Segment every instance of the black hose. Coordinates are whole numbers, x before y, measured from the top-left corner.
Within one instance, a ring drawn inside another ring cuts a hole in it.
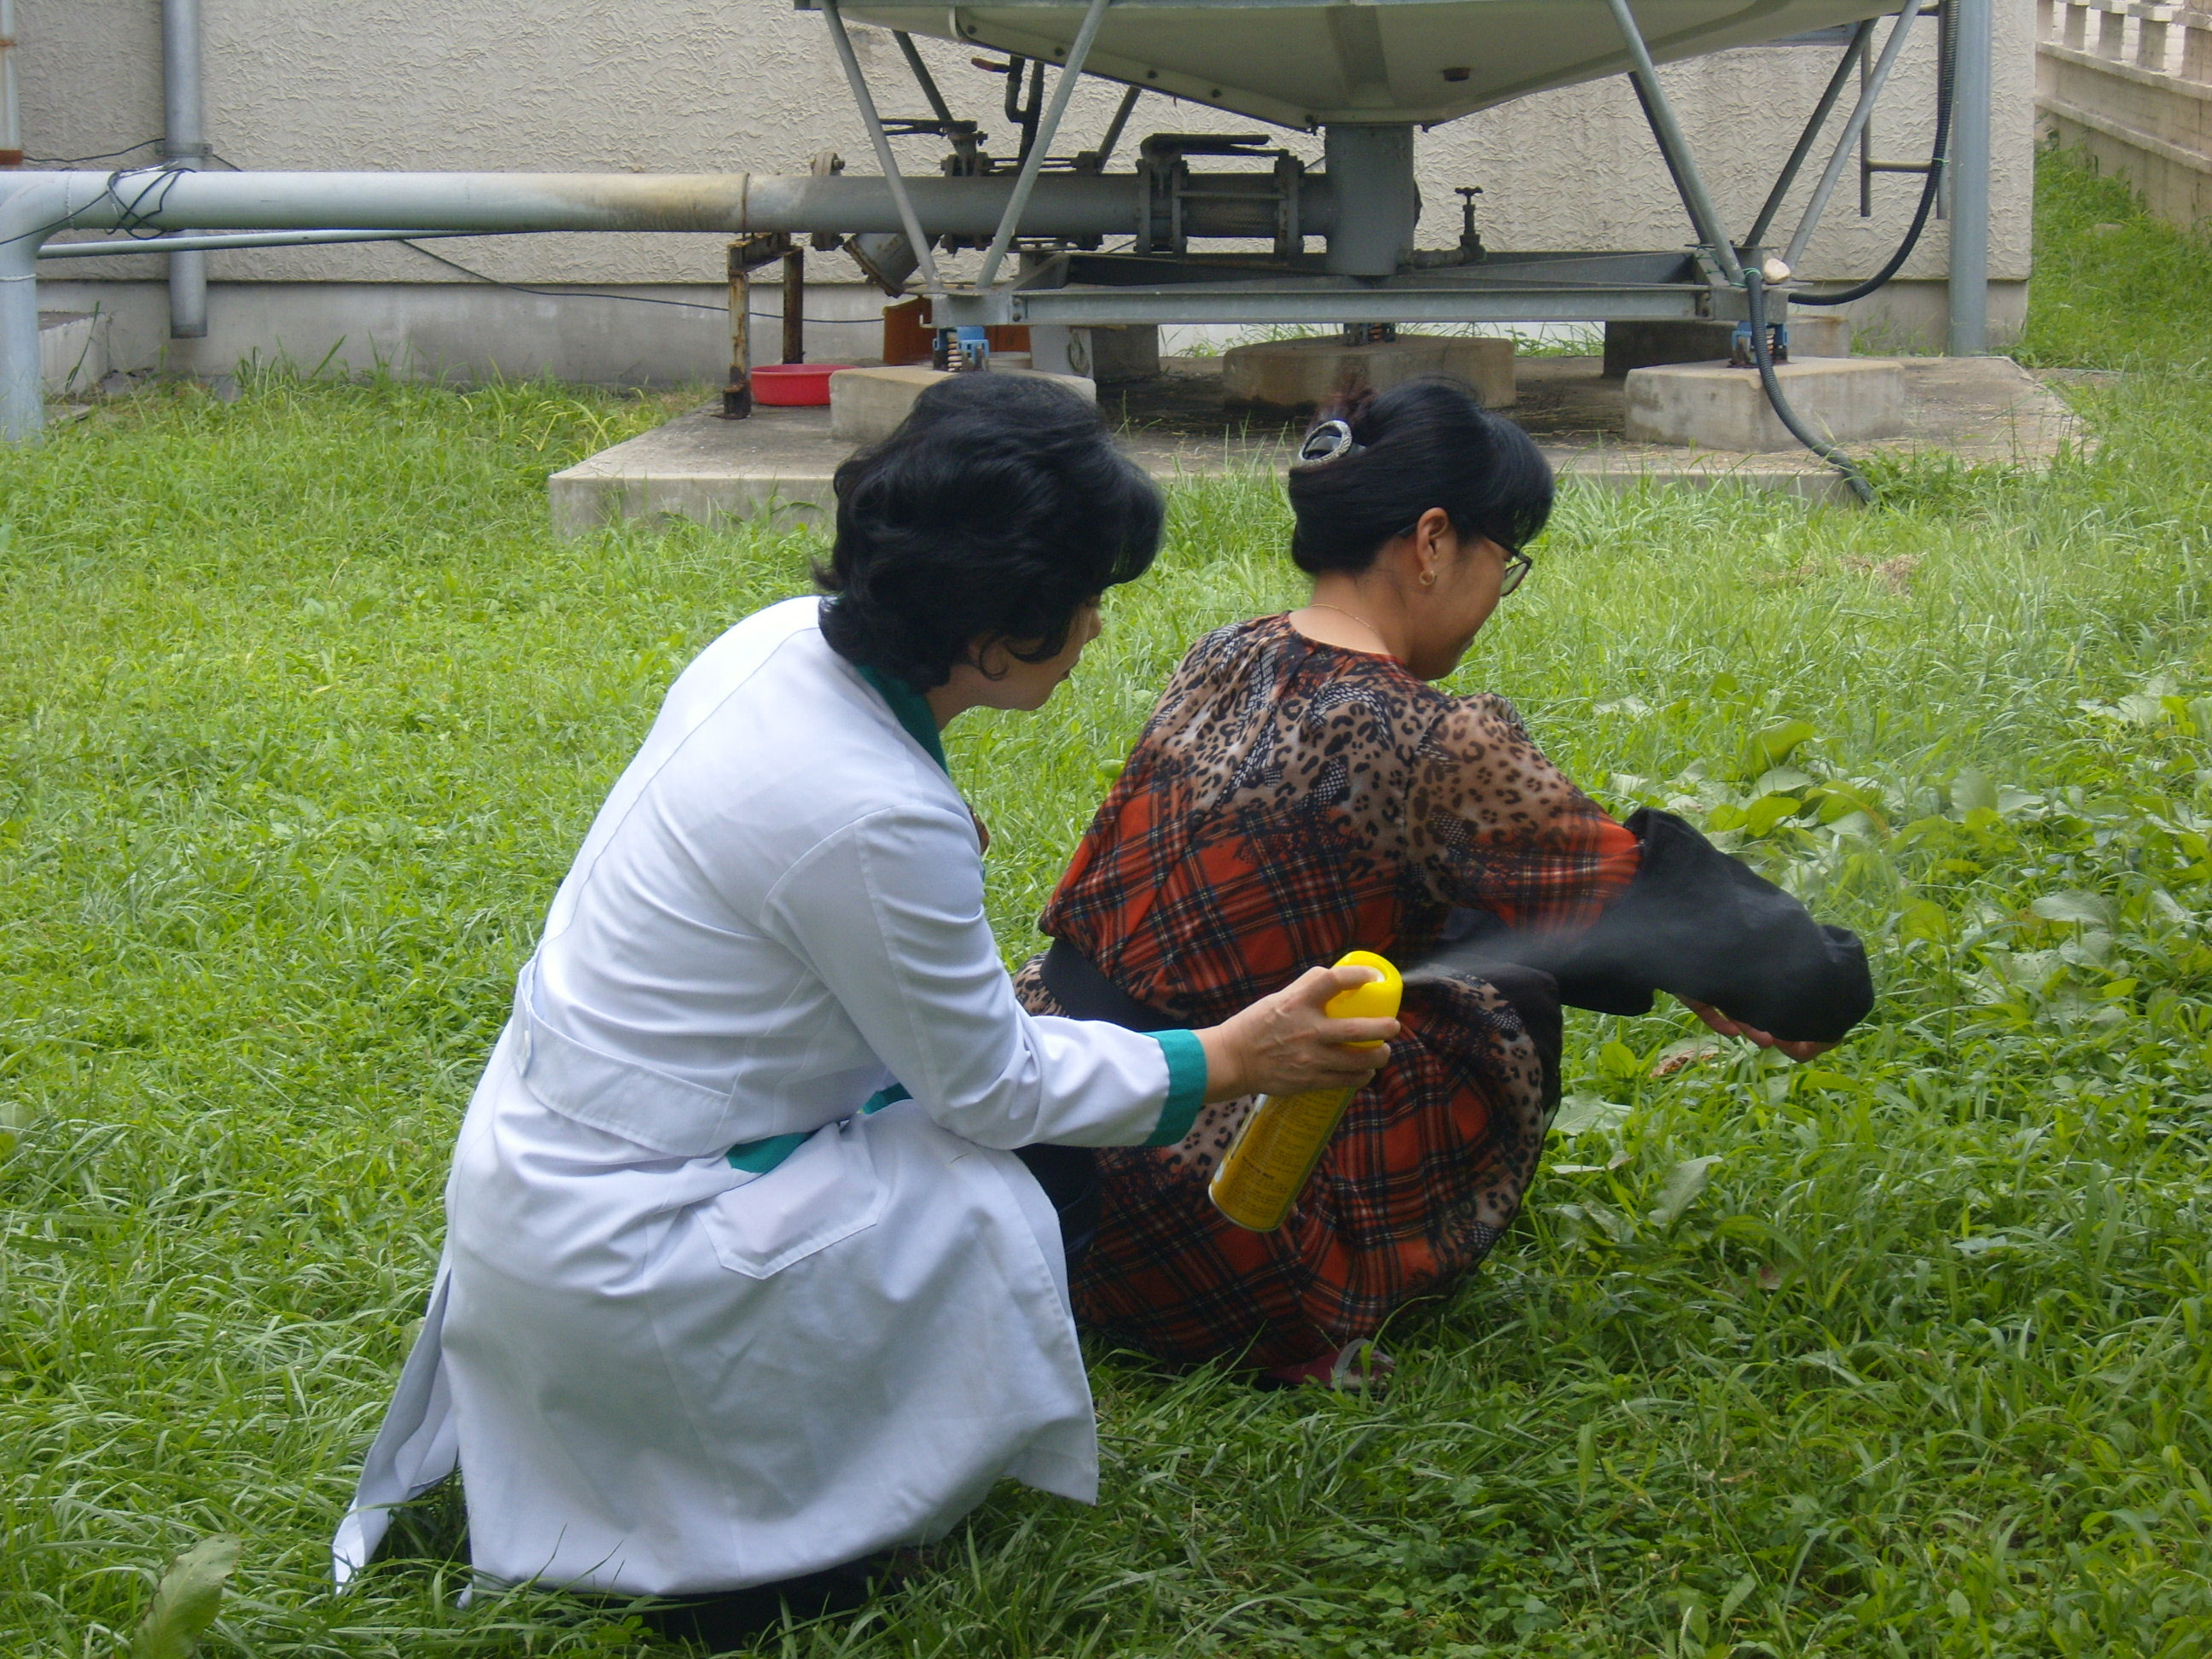
[[[1744,273],[1753,354],[1767,399],[1785,428],[1804,447],[1839,471],[1860,501],[1871,505],[1876,501],[1874,488],[1862,470],[1837,447],[1811,434],[1786,400],[1777,376],[1767,335],[1763,275],[1756,267],[1747,264]]]
[[[1809,306],[1838,306],[1870,295],[1893,278],[1913,252],[1937,199],[1942,176],[1947,166],[1956,51],[1951,5],[1946,3],[1943,21],[1943,49],[1940,54],[1934,132],[1929,164],[1917,207],[1905,239],[1885,265],[1875,275],[1848,289],[1822,295],[1791,295],[1791,303]]]

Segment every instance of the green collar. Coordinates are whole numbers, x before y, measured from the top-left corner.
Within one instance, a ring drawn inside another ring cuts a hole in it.
[[[854,665],[860,673],[884,698],[901,726],[949,776],[949,770],[938,726],[924,696],[906,683],[893,678],[866,665]]]

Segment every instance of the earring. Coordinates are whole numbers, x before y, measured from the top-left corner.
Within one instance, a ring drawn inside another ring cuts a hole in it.
[[[1432,587],[1437,579],[1435,572],[1432,568],[1423,571],[1420,580],[1423,587]]]

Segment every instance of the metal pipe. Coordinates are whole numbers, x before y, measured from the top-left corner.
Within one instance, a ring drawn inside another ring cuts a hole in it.
[[[380,228],[395,236],[567,231],[679,231],[849,234],[915,227],[915,235],[988,236],[1003,216],[1014,181],[1004,176],[912,179],[895,196],[891,179],[851,176],[197,172],[151,169],[138,173],[27,172],[0,175],[0,439],[31,436],[42,422],[36,292],[37,253],[47,237],[68,228],[106,229],[123,223],[155,230],[215,223],[246,231],[323,231],[337,220],[358,237]],[[1038,179],[1022,218],[1033,234],[1066,238],[1139,234],[1146,208],[1143,175],[1056,173]],[[1263,175],[1224,174],[1185,209],[1190,231],[1202,236],[1246,236],[1273,209],[1263,197],[1237,191],[1268,182]],[[1336,229],[1336,193],[1325,174],[1303,181],[1299,211],[1305,229],[1325,237]]]
[[[1742,270],[1662,86],[1658,82],[1650,52],[1626,0],[1607,0],[1631,58],[1653,133],[1676,180],[1686,209],[1702,241],[1710,247],[1729,283],[1741,283]]]
[[[987,252],[976,281],[977,287],[988,288],[994,280],[1007,248],[1018,231],[1046,155],[1048,151],[1110,0],[1091,0],[1054,86],[1053,96],[1024,161],[1000,224]]]
[[[1862,21],[1855,28],[1844,52],[1746,238],[1747,246],[1759,247],[1834,106],[1854,68],[1863,58],[1874,30],[1874,19]]]
[[[1993,23],[1990,0],[1956,0],[1955,58],[1949,165],[1948,351],[1954,356],[1981,356],[1988,350],[1988,268]]]
[[[242,231],[322,231],[338,220],[354,234],[504,234],[538,231],[684,231],[848,234],[905,230],[907,219],[887,179],[872,175],[222,172],[146,172],[118,175],[100,172],[22,172],[0,181],[0,201],[18,204],[15,230],[46,235],[68,228],[103,229],[124,222],[154,230],[215,222]],[[1103,174],[1055,173],[1036,180],[1022,228],[1038,236],[1136,235],[1146,205],[1145,175],[1133,172]],[[902,191],[920,235],[988,237],[1001,219],[1017,180],[1003,175],[906,179]],[[1272,214],[1271,176],[1255,173],[1194,176],[1185,218],[1194,235],[1247,236]],[[1304,179],[1299,211],[1308,234],[1327,236],[1337,228],[1336,194],[1326,173]],[[53,204],[44,222],[34,218],[36,204]]]
[[[1908,0],[1897,15],[1889,35],[1800,222],[1783,257],[1785,264],[1795,268],[1799,263],[1844,167],[1917,17],[1923,0]]]
[[[12,238],[0,243],[0,439],[15,442],[35,435],[44,422],[44,392],[41,367],[35,243],[26,238]]]
[[[894,39],[906,60],[936,119],[949,125],[955,118],[908,33],[894,30]]]
[[[161,154],[169,167],[198,169],[207,156],[202,92],[202,47],[198,0],[161,0],[166,130]],[[208,314],[205,253],[185,249],[170,254],[167,281],[172,338],[199,338],[207,335]]]
[[[220,251],[225,249],[433,239],[485,234],[468,231],[428,230],[344,230],[288,231],[175,235],[83,243],[50,242],[39,248],[39,258],[166,253],[173,251]]]
[[[944,288],[927,237],[924,234],[872,94],[852,47],[837,0],[821,0],[821,7],[828,23],[833,45],[867,130],[886,184],[898,211],[899,228],[904,231],[918,259],[927,292],[940,295]],[[890,228],[870,226],[854,228]]]

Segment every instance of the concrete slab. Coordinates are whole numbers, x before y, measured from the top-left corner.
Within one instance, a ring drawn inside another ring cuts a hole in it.
[[[921,394],[929,386],[951,377],[947,373],[918,366],[848,368],[830,376],[831,435],[854,444],[880,441],[902,422]],[[1085,377],[1060,374],[1042,374],[1091,403],[1097,401],[1095,383]],[[1040,374],[1030,368],[1030,354],[1019,354],[1019,362],[994,360],[992,373]]]
[[[832,516],[831,473],[854,446],[832,435],[829,410],[761,409],[747,422],[726,422],[708,411],[689,414],[551,477],[548,489],[555,530],[573,536],[624,520],[675,516],[705,521],[765,517],[778,524],[820,521]],[[1604,377],[1599,358],[1522,357],[1516,368],[1521,398],[1513,417],[1536,437],[1566,485],[1618,489],[1662,484],[1776,490],[1812,500],[1848,501],[1848,492],[1834,471],[1802,450],[1744,454],[1626,441],[1624,382]],[[1905,396],[1904,431],[1869,450],[1949,454],[1970,465],[2039,467],[2086,435],[2063,402],[2043,382],[2005,357],[1901,359]],[[1224,419],[1221,412],[1220,358],[1166,358],[1160,378],[1139,386],[1102,391],[1101,405],[1133,458],[1164,481],[1261,473],[1280,476],[1304,427],[1304,420]]]
[[[1801,447],[1767,398],[1759,371],[1723,362],[1666,365],[1631,370],[1625,379],[1625,434],[1630,441],[1678,445],[1702,449],[1756,453]],[[1808,429],[1837,444],[1860,442],[1897,435],[1904,428],[1905,396],[1901,363],[1894,359],[1801,359],[1775,365],[1776,380],[1799,420]]]
[[[1669,319],[1608,322],[1604,328],[1603,361],[1605,375],[1620,379],[1634,368],[1675,363],[1705,362],[1729,357],[1735,324],[1729,321]],[[1800,311],[1793,313],[1787,327],[1791,357],[1844,357],[1851,355],[1851,330],[1848,319],[1840,314]]]
[[[41,380],[47,398],[87,393],[97,387],[111,370],[110,318],[102,312],[41,311],[39,315]]]
[[[1449,374],[1469,382],[1486,407],[1505,407],[1514,402],[1514,343],[1509,339],[1407,333],[1389,342],[1350,346],[1334,337],[1296,339],[1234,347],[1221,355],[1224,403],[1230,408],[1289,412],[1309,411],[1349,390],[1368,388],[1378,392],[1412,379]]]

